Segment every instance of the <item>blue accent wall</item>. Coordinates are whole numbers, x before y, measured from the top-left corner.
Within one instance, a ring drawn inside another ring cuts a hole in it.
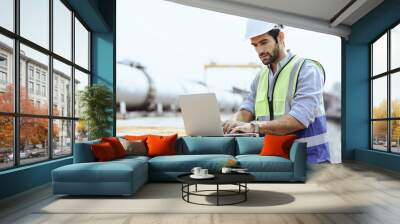
[[[115,49],[114,44],[114,33],[92,33],[92,83],[100,83],[108,86],[113,93],[113,107],[108,109],[113,110],[113,114],[115,114],[116,103],[115,70],[115,58],[114,53]],[[113,124],[109,129],[109,134],[115,136],[116,129],[115,120],[115,115],[111,119],[114,121]]]
[[[113,110],[113,117],[110,118],[113,122],[112,126],[109,127],[108,131],[110,135],[115,136],[116,134],[116,1],[102,0],[97,1],[97,6],[109,28],[109,32],[98,32],[94,31],[92,32],[91,41],[92,46],[91,53],[92,65],[91,63],[92,79],[92,83],[98,83],[106,85],[112,91],[113,97],[113,107],[108,109]]]
[[[343,96],[342,98],[344,107],[343,109],[344,121],[342,125],[343,144],[342,151],[342,156],[344,160],[356,160],[389,169],[395,170],[399,170],[400,158],[399,156],[373,151],[369,149],[370,143],[370,127],[369,116],[370,108],[369,68],[370,64],[369,59],[369,44],[389,28],[400,21],[400,0],[386,0],[360,20],[353,24],[351,34],[348,40],[342,40],[342,47],[345,52],[342,59],[344,68],[342,76]]]
[[[115,101],[116,85],[115,81],[116,45],[116,0],[65,0],[79,16],[83,21],[92,33],[91,40],[92,47],[91,52],[91,59],[92,83],[104,83],[109,87],[113,94],[114,104],[113,110],[114,114],[111,118],[114,124],[109,129],[110,133],[115,134],[116,121],[115,110]],[[0,172],[0,199],[16,194],[47,183],[51,180],[51,171],[56,168],[62,166],[67,165],[72,163],[72,157],[71,157],[25,166]]]

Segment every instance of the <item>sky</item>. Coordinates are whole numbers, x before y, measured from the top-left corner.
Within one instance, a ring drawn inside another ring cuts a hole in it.
[[[130,0],[117,0],[117,60],[128,59],[139,62],[147,67],[149,74],[159,80],[204,80],[205,73],[203,68],[205,64],[212,62],[220,64],[234,64],[261,63],[254,49],[244,37],[246,18],[195,8],[161,0],[134,1]],[[329,91],[334,83],[341,81],[341,39],[336,36],[309,31],[286,26],[284,30],[286,48],[303,57],[319,61],[324,67],[326,71],[326,79],[325,90]],[[241,83],[244,78],[239,75],[231,75],[222,85],[227,85],[233,83]],[[218,76],[218,72],[213,72],[212,75],[208,74],[207,79],[213,79],[209,76]],[[251,81],[256,73],[250,75],[246,74]]]

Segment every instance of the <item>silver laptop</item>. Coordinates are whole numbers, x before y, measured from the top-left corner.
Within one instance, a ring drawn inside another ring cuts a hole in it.
[[[224,134],[216,96],[214,93],[207,93],[203,94],[199,94],[183,95],[179,96],[179,102],[182,112],[185,130],[187,135],[192,136],[254,136],[257,134],[251,133],[242,133]]]

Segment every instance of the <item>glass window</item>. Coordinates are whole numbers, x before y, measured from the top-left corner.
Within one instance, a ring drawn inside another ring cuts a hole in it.
[[[83,120],[77,120],[79,121],[75,121],[75,142],[83,142],[88,140],[88,131],[86,122]]]
[[[57,115],[56,116],[60,115],[59,111],[58,96],[58,91],[59,90],[55,89],[53,95],[53,115]]]
[[[372,98],[373,104],[373,113],[372,118],[387,118],[387,80],[386,76],[373,80],[373,94],[372,92],[373,100]]]
[[[40,95],[40,84],[36,84],[36,95]],[[33,96],[32,95],[32,97],[33,97]]]
[[[8,65],[7,60],[7,55],[1,53],[0,56],[0,67],[3,68],[7,68],[7,63]]]
[[[53,48],[54,52],[60,55],[69,60],[71,60],[71,51],[72,45],[71,41],[72,35],[72,21],[71,23],[72,16],[72,12],[59,0],[53,0],[53,39],[54,37],[53,44]]]
[[[53,87],[55,95],[54,97],[57,98],[57,101],[54,101],[53,108],[53,114],[55,115],[59,115],[65,117],[72,117],[72,91],[73,90],[64,88],[63,84],[68,83],[72,84],[71,66],[65,64],[59,61],[54,59],[53,62],[53,76],[54,80]],[[58,99],[58,94],[59,96],[58,90],[60,90],[61,98],[61,102],[64,104],[60,105]],[[65,109],[63,114],[60,108],[60,107],[65,106],[66,110]],[[66,96],[66,100],[63,98]]]
[[[34,163],[47,160],[51,157],[50,151],[55,158],[63,156],[71,155],[73,151],[72,138],[87,140],[86,125],[76,127],[73,111],[77,111],[76,116],[80,116],[79,99],[79,94],[89,83],[89,74],[78,70],[79,66],[89,71],[90,63],[90,33],[78,19],[73,17],[74,12],[68,7],[68,2],[61,0],[0,0],[0,30],[6,29],[14,33],[14,27],[21,32],[10,39],[0,31],[0,112],[13,113],[0,115],[0,170],[7,169],[11,167]],[[15,74],[14,70],[15,66],[14,43],[16,39],[20,44],[19,55],[19,74]],[[50,55],[54,53],[75,64],[69,65],[57,60]],[[19,81],[19,101],[15,99],[15,76]],[[19,120],[18,135],[13,134],[15,119]],[[19,2],[19,18],[15,18],[15,2]],[[49,74],[50,68],[49,59],[53,60],[53,74]],[[16,147],[12,144],[19,138],[20,145]],[[16,106],[20,109],[18,114],[13,111]],[[76,70],[76,78],[73,80],[72,72]],[[74,136],[73,127],[80,132]],[[37,45],[43,47],[43,51],[36,49]],[[49,106],[53,107],[52,114],[49,114]],[[52,8],[52,18],[50,18],[50,4]],[[48,133],[50,124],[53,132]],[[50,42],[53,42],[53,49],[50,49]],[[52,80],[52,89],[50,89],[50,77]],[[50,105],[50,96],[53,100],[53,105]],[[19,24],[14,24],[14,20],[19,20]],[[76,99],[76,108],[72,102]],[[13,157],[21,157],[18,161]],[[43,115],[39,118],[33,115]],[[14,150],[19,156],[14,156]],[[13,105],[17,101],[20,105]],[[75,42],[75,48],[71,45]],[[30,41],[25,43],[24,39]],[[49,27],[50,23],[54,27]],[[74,53],[75,58],[71,58]]]
[[[372,107],[371,124],[372,148],[378,150],[386,151],[400,154],[400,93],[397,86],[400,86],[400,72],[394,70],[400,67],[400,43],[400,25],[398,25],[389,31],[389,30],[381,37],[372,44],[370,49],[372,54],[371,60],[371,64],[373,68],[371,74],[371,84],[372,88],[371,93]],[[387,42],[389,33],[391,43],[388,47]],[[390,69],[388,69],[387,61],[390,61]],[[374,77],[374,75],[380,75],[379,78]],[[390,107],[390,111],[388,111],[388,102]],[[390,125],[390,130],[388,130],[388,125]],[[386,55],[389,51],[390,55]]]
[[[2,85],[3,89],[4,89],[7,83],[7,73],[3,71],[0,70],[0,85]]]
[[[39,45],[47,49],[48,49],[49,43],[49,0],[34,0],[36,1],[28,0],[20,0],[20,31],[22,36]]]
[[[391,121],[391,151],[396,153],[400,153],[400,120],[395,120]]]
[[[372,130],[373,136],[372,134],[373,148],[375,149],[383,151],[387,151],[387,121],[373,121],[372,124]]]
[[[46,94],[46,86],[42,86],[42,96],[44,96],[45,98]]]
[[[14,13],[14,8],[13,4],[14,0],[1,0],[0,3],[0,7],[1,11],[0,16],[0,26],[9,30],[12,31],[14,30],[14,25],[13,21]]]
[[[36,80],[39,81],[40,81],[40,72],[37,68],[36,70]]]
[[[48,56],[21,44],[20,78],[21,82],[20,89],[20,107],[21,113],[29,114],[33,114],[48,115],[48,97],[44,96],[43,92],[40,85],[41,71],[45,73],[45,86],[48,86],[48,81],[47,77],[48,71]],[[35,68],[37,76],[36,79],[37,79],[35,94],[29,95],[26,84],[27,77],[26,70],[26,62],[29,61],[29,65]],[[42,102],[38,105],[32,105],[29,100],[33,99],[39,102]]]
[[[400,84],[400,72],[393,74],[391,74],[391,117],[396,118],[400,118],[400,92],[398,88],[399,88]]]
[[[12,66],[11,61],[13,57],[13,40],[4,36],[0,34],[0,112],[14,112],[14,86],[13,77],[14,75]],[[1,7],[1,2],[0,5]]]
[[[33,82],[30,81],[28,82],[29,94],[33,94],[34,92],[34,86]]]
[[[13,129],[14,129],[13,122],[13,117],[9,116],[0,116],[0,166],[0,170],[8,168],[13,166],[14,162],[13,141],[14,134]]]
[[[372,46],[373,54],[372,58],[373,76],[380,74],[387,71],[387,34],[385,34],[376,41]]]
[[[79,20],[75,17],[75,63],[86,69],[89,69],[89,33]]]
[[[53,156],[55,157],[59,157],[69,155],[73,154],[72,153],[72,121],[70,120],[62,120],[56,119],[58,120],[53,120]]]
[[[400,24],[391,30],[391,69],[399,68],[400,66]]]
[[[75,117],[79,117],[81,113],[80,101],[80,95],[83,90],[89,85],[89,75],[80,71],[80,70],[75,69]]]
[[[29,73],[29,79],[32,79],[33,81],[34,77],[34,70],[32,66],[29,66],[28,75]]]
[[[39,118],[21,117],[20,120],[20,153],[19,151],[20,157],[20,163],[23,164],[34,163],[40,161],[49,159],[48,146],[48,119]]]

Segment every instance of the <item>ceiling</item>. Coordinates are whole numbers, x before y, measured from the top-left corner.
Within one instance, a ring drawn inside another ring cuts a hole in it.
[[[351,26],[363,16],[380,4],[384,0],[167,0],[181,4],[215,11],[244,17],[262,20],[275,23],[279,23],[285,25],[344,37],[348,37],[351,32]]]

